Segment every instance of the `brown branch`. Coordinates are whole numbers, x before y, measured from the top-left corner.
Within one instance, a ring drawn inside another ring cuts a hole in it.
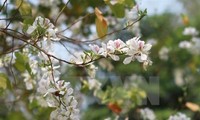
[[[52,77],[54,84],[56,84],[56,82],[54,78],[53,65],[53,64],[49,55],[46,57],[48,57],[50,64]]]
[[[75,64],[77,63],[67,61],[63,59],[61,59],[53,55],[48,53],[44,50],[39,47],[35,44],[27,41],[28,40],[23,37],[16,35],[10,33],[3,29],[0,29],[2,32],[10,36],[15,38],[28,44],[34,47],[45,54],[46,55],[53,58],[58,60],[59,61],[69,64],[72,64],[80,67],[84,67],[84,66],[97,60],[99,59],[96,59],[86,62],[79,64]]]
[[[8,31],[4,29],[4,30],[1,31],[8,35],[16,38],[26,43],[31,45],[32,46],[36,48],[45,54],[49,57],[51,57],[58,60],[59,61],[69,64],[72,64],[77,66],[82,67],[95,61],[102,58],[103,57],[96,58],[98,59],[90,60],[90,61],[79,64],[73,63],[75,62],[70,62],[63,59],[61,59],[55,56],[48,53],[44,50],[39,47],[34,43],[28,42],[27,39],[24,39],[25,36],[26,38],[28,37],[23,34],[19,32],[12,30],[10,31],[16,32],[24,36],[22,37],[23,36],[19,36],[9,33],[10,32],[6,32]],[[88,43],[93,42],[102,38],[106,36],[112,35],[113,34],[127,29],[132,26],[137,22],[141,20],[143,17],[144,16],[140,16],[137,20],[133,21],[132,23],[121,29],[115,30],[109,33],[108,33],[101,37],[96,38],[96,39],[85,41],[78,41],[72,38],[69,38],[60,34],[59,35],[68,39],[72,42],[75,42],[77,44],[84,43]],[[30,39],[29,36],[28,39]]]
[[[16,80],[16,77],[15,78],[14,72],[12,68],[13,55],[14,55],[12,51],[12,54],[11,55],[10,65],[11,67],[10,67],[10,70],[13,77],[15,85],[17,85],[17,80]],[[12,38],[12,46],[14,46],[14,37]],[[13,47],[12,47],[13,48]],[[12,50],[13,51],[13,50]]]
[[[82,42],[93,42],[100,39],[113,34],[116,33],[121,32],[119,31],[123,31],[129,28],[135,24],[136,23],[140,21],[144,16],[141,16],[138,18],[130,24],[123,28],[116,30],[113,31],[106,34],[102,36],[91,40],[85,41]]]
[[[7,18],[9,17],[5,18],[0,18],[0,20],[9,20],[20,19],[22,17],[33,17],[29,15],[16,15],[12,17]]]
[[[2,7],[1,6],[0,12],[1,12],[5,5],[7,1],[8,0],[5,0]]]
[[[65,38],[63,40],[67,39],[68,41],[73,42],[77,44],[79,44],[83,43],[88,44],[92,42],[94,42],[98,40],[107,36],[109,36],[115,33],[117,33],[121,31],[123,31],[131,27],[136,23],[141,20],[144,16],[141,16],[139,17],[134,21],[130,24],[123,28],[116,30],[113,31],[106,34],[102,36],[91,40],[83,41],[72,38],[67,37],[63,35],[59,34],[59,33],[58,31],[57,35],[63,37],[61,38]]]
[[[16,50],[24,48],[27,44],[28,45],[27,43],[19,46],[13,47],[5,52],[0,53],[0,56],[13,52]]]

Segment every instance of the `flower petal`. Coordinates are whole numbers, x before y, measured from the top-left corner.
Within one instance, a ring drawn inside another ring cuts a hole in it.
[[[133,59],[133,57],[126,57],[123,62],[125,64],[129,64]]]
[[[145,51],[147,51],[151,49],[152,45],[150,44],[146,44],[143,49]]]
[[[27,33],[30,34],[33,32],[34,32],[34,31],[36,28],[36,26],[30,26],[29,28],[28,26]]]
[[[119,61],[120,60],[119,56],[111,54],[109,56],[115,61]]]

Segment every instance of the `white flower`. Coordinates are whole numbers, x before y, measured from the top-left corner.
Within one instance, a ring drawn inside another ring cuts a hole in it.
[[[59,3],[60,5],[60,1],[58,0],[41,0],[39,1],[42,6],[51,7],[53,6],[54,7],[58,5]],[[53,8],[53,10],[54,10],[54,9]]]
[[[114,40],[109,40],[107,44],[107,46],[112,47],[113,47],[114,50],[118,50],[119,51],[127,45],[122,41],[123,40],[118,39],[116,40],[112,41]]]
[[[99,54],[100,48],[98,45],[92,45],[90,44],[89,46],[91,49],[95,54]]]
[[[22,75],[24,78],[24,80],[26,87],[27,90],[32,90],[33,89],[35,84],[36,84],[36,81],[32,78],[28,72],[24,72],[26,73],[22,73]]]
[[[99,90],[101,86],[101,83],[95,79],[88,79],[88,83],[90,91],[91,90]]]
[[[1,58],[0,59],[0,68],[3,67],[3,62]]]
[[[66,94],[71,95],[73,93],[73,89],[69,86],[71,84],[68,82],[64,82],[64,80],[59,80],[61,81],[56,81],[56,83],[54,83],[55,87],[56,88],[50,88],[48,89],[46,94],[43,96],[45,96],[50,93],[55,94],[57,96],[65,95]]]
[[[106,56],[110,56],[113,60],[118,61],[119,60],[119,56],[115,55],[115,47],[116,47],[114,43],[114,42],[109,41],[108,44],[102,43],[102,47],[100,48],[99,46],[95,45],[90,45],[91,48],[93,52],[101,56],[108,57]]]
[[[27,30],[28,35],[29,34],[32,34],[35,30],[37,27],[38,26],[29,26]]]
[[[70,96],[65,96],[67,97],[66,100],[68,101],[65,101],[66,106],[62,106],[64,105],[62,103],[61,106],[55,110],[51,112],[50,119],[53,120],[68,120],[66,119],[75,120],[79,120],[79,110],[77,109],[77,105],[78,103],[74,97]]]
[[[199,32],[195,29],[197,28],[192,27],[188,27],[184,29],[183,34],[184,35],[188,35],[195,36],[199,34]]]
[[[144,61],[143,64],[143,69],[146,70],[147,70],[147,67],[151,65],[152,65],[153,62],[152,61],[148,59],[149,60]]]
[[[87,55],[82,52],[77,52],[75,53],[74,53],[70,61],[77,64],[81,64],[86,63],[90,61],[91,61],[91,57]]]
[[[200,55],[200,38],[194,37],[193,37],[191,41],[192,45],[191,49],[190,50],[191,53],[196,55]]]
[[[180,113],[178,113],[175,115],[169,117],[168,120],[192,120],[184,114],[179,112]]]
[[[182,48],[187,48],[185,49],[191,48],[192,45],[191,42],[187,41],[182,41],[179,43],[179,47]]]
[[[162,47],[159,52],[159,58],[162,60],[168,60],[168,56],[169,50],[167,47]]]
[[[158,43],[156,39],[152,38],[150,39],[149,40],[148,38],[147,43],[152,45],[153,46],[157,44]]]
[[[175,84],[178,86],[183,86],[184,85],[184,81],[183,74],[184,74],[182,69],[178,68],[177,67],[174,71],[174,76]]]
[[[44,40],[49,39],[56,41],[59,41],[61,39],[59,38],[58,38],[56,34],[57,30],[58,29],[47,29],[46,31],[47,33],[45,34],[47,34],[45,38],[44,39]]]
[[[45,94],[47,93],[50,85],[50,80],[44,76],[41,76],[43,77],[39,80],[38,85],[37,92],[44,95]]]
[[[54,107],[54,108],[59,106],[59,103],[58,102],[53,95],[49,95],[49,96],[45,98],[47,99],[45,99],[48,106],[49,107]]]
[[[110,56],[113,60],[118,61],[120,59],[118,55],[118,54],[125,53],[127,56],[123,62],[125,64],[127,64],[136,59],[140,62],[142,62],[148,61],[148,56],[149,52],[147,52],[151,49],[152,45],[147,43],[146,45],[144,41],[139,40],[139,37],[134,37],[126,42],[126,45],[122,40],[118,39],[113,41],[114,40],[109,40],[107,44],[103,43],[102,42],[102,47],[100,47],[97,45],[90,45],[91,48],[94,53],[104,57]],[[147,66],[147,62],[146,63]]]
[[[140,112],[143,119],[144,120],[155,120],[156,118],[156,117],[154,113],[151,109],[147,108],[143,108],[145,109],[141,109]]]
[[[110,2],[113,6],[114,5],[118,3],[118,0],[110,0]]]
[[[95,66],[96,65],[90,64],[89,68],[87,69],[88,73],[91,78],[95,78],[96,72],[96,70],[99,68]]]
[[[145,42],[140,40],[139,41],[139,37],[135,37],[131,39],[126,42],[126,43],[128,47],[128,49],[124,49],[126,50],[124,52],[129,56],[122,62],[125,64],[129,64],[130,62],[135,60],[136,58],[139,62],[143,62],[147,60],[149,52],[147,52],[151,49],[152,45],[150,44],[145,44]]]
[[[55,30],[55,26],[51,23],[49,19],[45,18],[43,18],[40,16],[38,16],[35,20],[33,24],[31,25],[33,26],[29,26],[26,32],[29,34],[31,34],[40,27],[44,29],[45,31],[44,40],[52,40],[57,41],[61,39],[59,38],[58,38],[56,34],[57,30],[56,28]]]
[[[182,48],[184,48],[188,50],[191,54],[198,55],[200,54],[200,38],[196,37],[192,37],[191,41],[183,41],[179,43],[179,47]]]

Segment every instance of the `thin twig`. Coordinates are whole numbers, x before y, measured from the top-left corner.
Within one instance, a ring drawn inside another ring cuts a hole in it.
[[[28,46],[27,42],[26,44],[24,44],[20,46],[13,47],[9,50],[5,52],[1,53],[0,52],[0,56],[13,52],[16,50],[24,48],[27,44]]]
[[[8,0],[5,0],[2,7],[1,6],[0,12],[1,12],[5,5],[7,1]]]
[[[54,84],[56,84],[55,78],[54,77],[53,64],[49,55],[46,56],[48,57],[50,64],[52,77]]]
[[[121,31],[125,30],[129,28],[142,19],[144,16],[140,16],[139,18],[134,21],[130,24],[123,28],[116,30],[115,30],[104,35],[100,37],[90,40],[83,41],[72,38],[67,37],[58,33],[58,35],[64,38],[65,39],[66,39],[71,42],[75,42],[76,44],[85,43],[91,43],[103,38],[107,36],[111,35],[115,33],[117,33]]]
[[[55,21],[55,25],[56,25],[59,18],[62,13],[67,6],[70,1],[71,0],[68,0],[68,1],[61,10],[58,15]]]
[[[75,23],[74,21],[70,26],[65,29],[58,32],[56,33],[62,33],[69,29],[74,25],[80,21],[91,15],[95,14],[93,13],[89,13],[91,14],[88,14],[84,16],[83,17],[76,20],[75,19]]]
[[[17,86],[17,82],[16,78],[14,74],[14,72],[12,68],[13,54],[14,56],[13,52],[14,53],[12,49],[12,52],[10,62],[10,67],[11,65],[10,70],[14,80],[15,86]],[[12,46],[15,46],[14,45],[14,38],[13,36],[12,42]],[[13,48],[14,47],[12,47],[12,48]]]
[[[142,16],[140,17],[134,21],[132,23],[121,29],[115,30],[102,36],[91,40],[85,41],[82,42],[93,42],[100,39],[113,34],[116,33],[120,32],[121,31],[125,30],[132,26],[143,18],[145,16]]]
[[[64,45],[65,44],[61,42],[63,41],[59,41],[60,44],[67,50],[69,54],[73,55],[75,58],[76,56]]]
[[[16,14],[19,9],[22,5],[23,4],[23,0],[21,0],[21,2],[19,6],[15,12],[14,13],[14,18],[16,15],[18,14]],[[12,21],[11,19],[10,21],[4,29],[7,29],[11,23]]]

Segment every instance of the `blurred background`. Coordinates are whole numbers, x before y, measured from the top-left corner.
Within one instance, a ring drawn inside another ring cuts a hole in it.
[[[98,94],[94,98],[94,93],[86,87],[84,89],[84,84],[77,80],[78,76],[85,76],[85,71],[81,68],[66,65],[61,78],[71,82],[73,86],[77,91],[82,91],[76,93],[80,101],[81,115],[82,115],[81,120],[102,120],[106,118],[114,119],[118,112],[119,111],[124,110],[126,114],[120,116],[119,119],[124,119],[128,116],[130,120],[138,120],[142,119],[138,111],[144,108],[150,108],[154,113],[157,119],[158,120],[166,120],[171,115],[181,112],[192,118],[192,120],[200,120],[200,112],[194,108],[199,107],[200,103],[200,40],[199,36],[200,26],[200,16],[199,12],[200,8],[200,0],[136,0],[137,6],[142,10],[147,9],[147,15],[133,27],[126,31],[122,31],[107,37],[105,41],[111,39],[115,39],[119,38],[125,41],[135,36],[141,36],[142,40],[153,45],[150,53],[150,57],[153,63],[145,72],[141,64],[134,62],[128,65],[124,65],[122,62],[114,62],[111,60],[102,59],[94,63],[98,68],[96,78],[102,85],[101,88],[103,92]],[[109,17],[113,15],[109,7],[105,5],[105,3],[100,0],[88,0],[84,1],[80,0],[71,0],[70,5],[68,5],[58,23],[60,29],[68,27],[68,24],[76,20],[81,16],[94,12],[94,7],[99,7],[104,14],[104,16],[109,22],[110,31],[114,28],[120,28],[124,26],[124,24],[112,24],[112,21],[123,22],[128,20],[124,19],[118,18],[114,20]],[[65,36],[86,40],[97,37],[94,23],[94,16],[89,16],[86,18],[81,20],[82,24],[64,32]],[[34,16],[41,15],[55,20],[56,12],[60,10],[66,1],[62,0],[57,5],[53,2],[45,2],[45,0],[29,0],[32,7]],[[22,110],[8,109],[5,103],[0,106],[0,120],[21,120],[26,119],[23,114]],[[48,118],[51,109],[38,109],[37,103],[35,102],[28,106],[29,112],[35,116],[34,120],[43,120]],[[65,49],[61,45],[55,44],[54,50],[58,52],[57,56],[67,60],[70,58]],[[145,98],[148,96],[159,96],[159,105],[152,105],[148,98],[146,104],[144,104]],[[159,82],[148,84],[150,76],[158,78]],[[131,97],[127,98],[123,95],[131,93]],[[0,41],[1,47],[5,47],[5,43]],[[67,46],[74,46],[70,43],[63,43]],[[186,28],[191,28],[186,33],[184,32]],[[7,41],[6,47],[9,48],[9,42]],[[3,103],[3,94],[0,101]],[[187,40],[187,44],[181,43]],[[14,0],[9,0],[12,4]],[[72,47],[76,50],[80,48]],[[1,49],[2,52],[7,49]],[[126,106],[132,106],[130,109]],[[86,50],[85,46],[81,46]],[[0,1],[2,6],[3,1]],[[85,80],[85,77],[80,78]],[[124,92],[129,91],[129,93]]]

